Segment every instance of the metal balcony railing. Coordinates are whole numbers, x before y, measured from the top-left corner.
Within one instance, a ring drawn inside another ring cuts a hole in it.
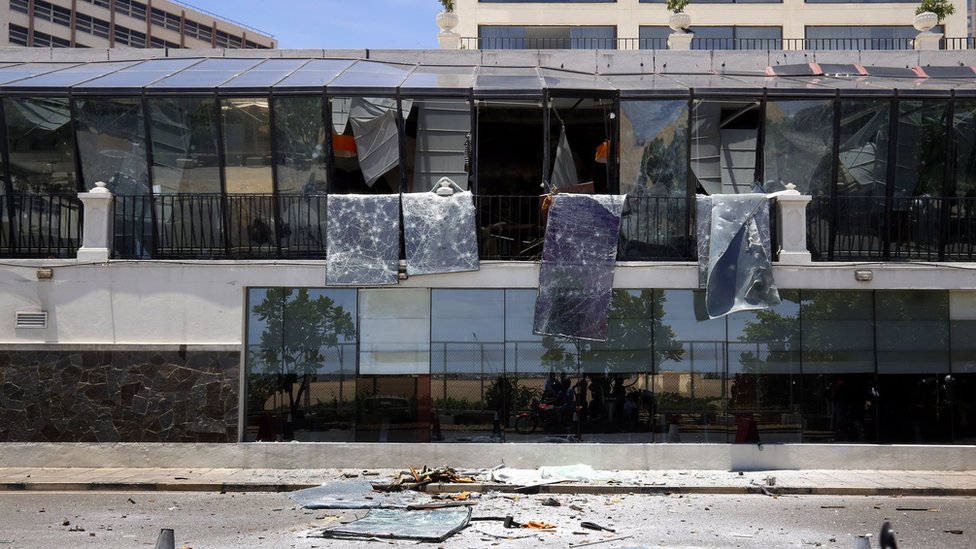
[[[0,257],[36,257],[69,258],[76,257],[81,241],[82,213],[81,203],[76,193],[38,195],[18,194],[0,196]]]
[[[691,43],[691,49],[712,50],[751,50],[774,51],[836,50],[914,50],[914,38],[717,38],[695,37]],[[667,37],[645,38],[510,38],[506,37],[496,38],[462,37],[461,44],[462,49],[611,49],[628,50],[651,49],[668,49]],[[946,50],[967,50],[976,49],[974,38],[942,38],[940,48]]]
[[[172,194],[149,196],[115,196],[114,241],[113,258],[197,259],[323,258],[326,254],[326,195],[277,195]],[[617,258],[622,261],[695,260],[694,240],[689,231],[694,225],[688,214],[689,200],[678,197],[628,197],[623,209]],[[482,196],[475,196],[477,234],[480,258],[486,260],[534,261],[542,257],[547,209],[541,196]]]
[[[175,194],[171,195],[114,196],[113,258],[199,259],[325,258],[326,195],[253,195]],[[816,261],[976,261],[976,198],[952,197],[817,196],[808,207],[807,245]],[[82,208],[76,194],[36,195],[0,195],[0,257],[75,257],[81,244]],[[682,197],[628,196],[622,211],[617,261],[692,261],[696,259],[694,202]],[[542,196],[489,196],[475,196],[477,236],[481,260],[535,261],[541,259],[548,212]],[[772,202],[770,228],[776,250],[776,205]]]
[[[976,259],[976,198],[853,196],[841,196],[834,199],[827,197],[815,197],[808,208],[808,241],[814,261],[971,261]]]
[[[124,258],[146,257],[176,259],[203,259],[208,258],[251,259],[285,257],[302,258],[325,258],[326,195],[163,194],[152,196],[115,196],[115,257]]]

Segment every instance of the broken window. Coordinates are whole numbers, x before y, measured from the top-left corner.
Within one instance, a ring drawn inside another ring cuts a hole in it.
[[[224,248],[222,237],[223,216],[220,204],[221,182],[219,163],[217,115],[216,101],[211,97],[184,97],[154,98],[148,100],[152,136],[153,186],[158,239],[157,252],[184,255],[192,250],[206,256]]]
[[[621,219],[621,235],[618,257],[621,261],[672,258],[684,258],[688,256],[688,156],[688,100],[660,100],[656,101],[621,101],[620,130],[620,193],[627,195]]]
[[[336,171],[335,192],[345,194],[372,194],[399,193],[401,184],[401,174],[399,140],[399,129],[397,119],[398,107],[396,98],[372,97],[339,97],[331,99],[333,130],[332,140]],[[409,115],[412,105],[411,101],[403,101],[401,108],[404,116]]]
[[[407,192],[424,192],[432,190],[442,177],[447,177],[465,191],[469,189],[470,158],[472,141],[471,110],[469,101],[460,99],[427,99],[414,101],[405,123],[405,148],[407,152]]]
[[[758,100],[737,101],[696,100],[692,111],[691,168],[700,192],[707,194],[736,194],[756,191],[756,166],[758,135],[760,120],[760,104]]]
[[[802,194],[829,195],[833,150],[833,100],[770,100],[766,102],[764,122],[762,190],[768,193],[784,190],[786,184],[793,183]]]
[[[322,96],[304,97],[279,97],[274,100],[275,122],[276,172],[279,210],[282,226],[280,241],[282,255],[320,255],[325,252],[326,216],[326,197],[328,182],[326,138]]]
[[[271,128],[268,98],[234,98],[221,100],[222,124],[225,161],[225,186],[227,209],[225,213],[228,225],[228,246],[233,250],[250,255],[276,255],[281,228],[277,226],[277,216],[272,198],[273,184],[271,153]]]

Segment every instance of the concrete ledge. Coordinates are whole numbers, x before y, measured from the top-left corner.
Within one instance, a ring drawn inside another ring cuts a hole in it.
[[[771,445],[691,444],[576,444],[508,443],[494,444],[388,443],[1,443],[0,448],[0,467],[232,468],[254,469],[393,468],[424,465],[449,465],[460,468],[487,468],[503,464],[510,467],[531,468],[582,463],[603,470],[715,470],[738,471],[780,470],[840,470],[967,471],[976,470],[976,446],[868,445],[815,445],[793,444]]]

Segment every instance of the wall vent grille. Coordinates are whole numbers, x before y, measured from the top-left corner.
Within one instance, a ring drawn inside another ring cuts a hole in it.
[[[23,328],[40,329],[47,328],[48,313],[43,311],[41,312],[16,312],[16,328]]]

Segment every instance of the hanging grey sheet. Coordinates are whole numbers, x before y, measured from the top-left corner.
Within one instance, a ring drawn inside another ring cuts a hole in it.
[[[379,538],[413,540],[432,542],[441,542],[461,530],[469,523],[471,515],[471,507],[411,511],[394,509],[372,509],[367,512],[366,516],[353,522],[310,532],[309,537],[348,539],[362,539]]]
[[[330,285],[381,285],[397,283],[399,251],[399,195],[332,195],[327,196],[327,262],[326,283]]]
[[[350,104],[349,121],[352,125],[360,166],[366,185],[371,187],[380,177],[399,163],[399,151],[398,130],[396,121],[397,113],[396,100],[391,98],[375,98],[353,97]],[[412,105],[412,101],[404,101],[402,105],[403,115],[406,119]]]
[[[622,206],[626,196],[557,194],[549,211],[534,317],[534,333],[541,335],[565,336],[604,341],[606,337]]]
[[[564,125],[561,129],[558,143],[556,151],[550,181],[551,187],[554,191],[560,189],[576,185],[579,181],[575,163],[572,151],[569,145]]]
[[[697,200],[698,249],[700,287],[705,289],[706,312],[710,318],[717,318],[737,311],[763,309],[781,303],[772,275],[768,197],[762,194],[740,194],[736,195],[698,195]]]
[[[475,215],[472,193],[466,191],[447,196],[440,196],[432,192],[402,194],[405,251],[408,275],[414,275],[474,271],[479,269]]]

